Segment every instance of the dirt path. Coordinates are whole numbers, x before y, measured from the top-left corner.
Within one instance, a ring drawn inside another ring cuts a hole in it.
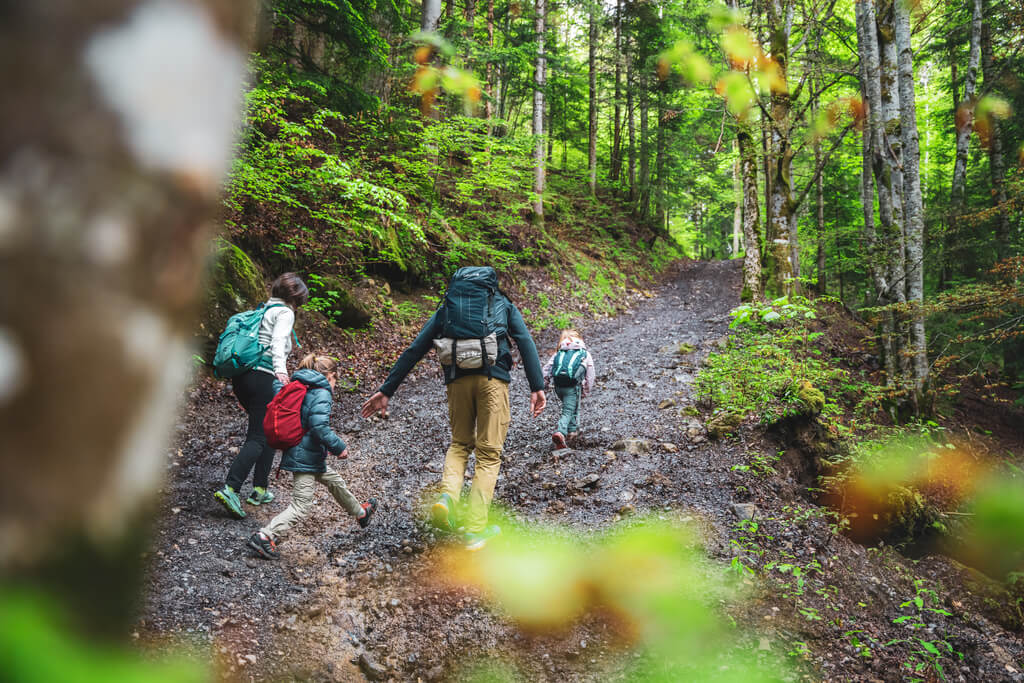
[[[421,507],[438,482],[448,434],[444,394],[435,363],[425,358],[420,374],[407,380],[392,401],[389,421],[364,421],[356,416],[362,396],[347,394],[336,401],[334,423],[350,445],[351,458],[335,466],[358,497],[377,496],[384,504],[370,528],[362,531],[321,490],[313,517],[281,543],[282,560],[265,562],[243,550],[245,537],[288,503],[290,479],[286,473],[273,484],[279,499],[240,522],[231,520],[214,504],[210,493],[219,486],[241,431],[242,417],[228,389],[205,383],[188,398],[175,447],[168,454],[169,481],[139,632],[146,641],[173,634],[193,635],[199,649],[211,645],[227,680],[362,680],[364,674],[381,679],[435,681],[453,677],[459,664],[481,654],[508,656],[530,680],[610,680],[624,658],[601,621],[587,618],[567,634],[540,637],[523,634],[470,593],[442,588],[430,575],[429,556],[440,543],[424,522]],[[690,263],[654,296],[615,319],[595,323],[582,329],[597,365],[598,388],[582,408],[582,443],[569,456],[552,457],[550,436],[558,411],[557,398],[536,421],[527,417],[528,389],[521,370],[512,375],[513,418],[495,498],[521,523],[554,522],[588,531],[612,526],[625,505],[640,513],[666,509],[687,510],[707,521],[707,552],[724,560],[732,556],[729,539],[736,536],[733,502],[752,502],[783,518],[794,486],[767,480],[755,485],[729,468],[748,459],[748,450],[769,448],[740,439],[714,443],[685,433],[691,420],[679,412],[688,402],[698,364],[727,331],[728,311],[737,304],[740,281],[739,262]],[[862,587],[864,575],[882,576],[869,589],[881,594],[877,631],[881,639],[900,601],[902,585],[913,581],[843,538],[833,535],[821,517],[779,527],[777,545],[796,554],[835,553],[824,563],[860,565],[858,577],[840,572],[829,581]],[[894,662],[864,663],[831,642],[845,627],[779,623],[770,633],[776,648],[794,640],[811,642],[811,677],[899,680]],[[764,619],[800,620],[792,601],[767,596],[750,611],[768,611]],[[605,455],[612,442],[631,438],[646,439],[651,451],[640,455]],[[1019,657],[1024,651],[1019,638],[1000,631],[1001,651]],[[541,349],[554,347],[555,331],[536,339]],[[591,474],[599,479],[585,489],[573,485]],[[693,353],[678,355],[680,343],[693,345]],[[669,398],[677,404],[659,411],[659,404]],[[861,600],[859,588],[848,599]]]

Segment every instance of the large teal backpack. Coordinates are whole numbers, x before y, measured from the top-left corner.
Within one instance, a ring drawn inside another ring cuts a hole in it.
[[[270,305],[262,304],[256,309],[238,313],[229,318],[225,330],[220,337],[212,365],[215,376],[224,379],[234,378],[253,368],[265,354],[267,346],[259,343],[259,331],[264,315],[271,308],[283,305],[276,303]]]
[[[552,369],[552,378],[556,387],[570,387],[577,386],[585,375],[586,370],[584,363],[587,353],[585,349],[559,349],[555,356]]]

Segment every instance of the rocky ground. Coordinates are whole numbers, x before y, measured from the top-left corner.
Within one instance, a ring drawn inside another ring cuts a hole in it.
[[[741,628],[736,647],[788,656],[794,666],[786,678],[814,680],[909,680],[918,661],[926,661],[918,679],[938,679],[936,662],[948,680],[1023,680],[1024,640],[990,619],[984,601],[963,584],[967,569],[939,555],[912,562],[888,548],[865,548],[837,534],[831,518],[808,498],[797,452],[772,469],[749,466],[774,457],[780,446],[761,430],[744,425],[735,438],[709,439],[701,417],[692,415],[692,380],[702,359],[727,333],[728,311],[738,303],[739,262],[687,263],[662,287],[614,319],[597,321],[582,330],[597,363],[597,388],[582,408],[582,439],[574,451],[552,454],[550,436],[557,414],[557,398],[539,419],[528,418],[528,389],[520,370],[513,374],[513,418],[496,495],[517,524],[556,523],[584,532],[609,528],[626,515],[673,510],[701,521],[707,553],[725,568],[737,560],[760,571],[744,579],[754,587],[753,600],[727,609]],[[281,561],[262,561],[244,550],[244,538],[288,504],[290,474],[271,481],[279,498],[240,522],[229,519],[212,498],[240,441],[244,419],[228,388],[207,380],[196,384],[187,398],[167,464],[169,473],[138,632],[142,642],[164,642],[168,636],[184,637],[198,652],[212,653],[225,680],[457,680],[460,664],[484,653],[512,658],[528,680],[606,680],[617,677],[626,654],[601,618],[589,617],[559,634],[529,635],[490,609],[474,592],[439,585],[431,556],[444,544],[424,523],[423,507],[438,483],[448,432],[444,395],[435,362],[429,357],[392,399],[390,419],[365,421],[356,416],[364,395],[352,393],[337,396],[333,424],[350,445],[350,458],[334,464],[358,497],[376,496],[382,503],[371,527],[362,531],[320,490],[314,515],[280,544]],[[536,339],[545,354],[557,341],[552,332]]]

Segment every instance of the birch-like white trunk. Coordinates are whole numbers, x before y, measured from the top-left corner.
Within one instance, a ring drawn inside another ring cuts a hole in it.
[[[955,112],[956,134],[955,160],[952,180],[951,197],[954,210],[960,214],[964,211],[966,200],[965,183],[970,139],[973,129],[975,98],[978,72],[981,59],[982,15],[982,0],[972,0],[972,16],[970,25],[968,63],[965,75],[963,98]]]
[[[545,0],[536,0],[536,7],[535,30],[537,45],[537,50],[535,66],[535,83],[533,103],[533,134],[535,138],[535,149],[534,158],[535,166],[533,191],[536,195],[533,207],[535,218],[539,221],[543,221],[544,215],[543,194],[545,189],[546,171],[546,162],[544,132],[544,95],[546,62],[545,55]]]
[[[887,165],[882,158],[886,143],[881,119],[882,105],[879,52],[874,4],[872,0],[858,0],[855,4],[860,62],[861,91],[866,109],[866,123],[863,135],[863,160],[861,182],[861,197],[864,216],[864,233],[867,250],[867,264],[875,290],[877,304],[883,306],[890,303],[888,275],[888,246],[877,238],[874,207],[875,181],[879,180],[879,221],[885,213],[891,221],[890,194],[882,189]],[[880,354],[888,385],[898,380],[895,357],[893,320],[891,312],[882,312],[879,333]]]
[[[743,289],[741,295],[742,301],[761,300],[763,296],[761,280],[762,276],[759,229],[759,215],[757,170],[758,166],[755,142],[748,128],[742,126],[737,135],[742,183],[742,208],[745,251],[743,270]]]
[[[895,6],[895,41],[898,49],[899,87],[902,144],[904,217],[906,222],[906,297],[910,310],[910,349],[915,405],[920,406],[920,398],[928,379],[928,369],[923,304],[924,213],[919,170],[920,155],[916,113],[916,103],[909,9],[907,3],[897,2]]]
[[[421,23],[421,31],[426,32],[433,32],[437,30],[438,25],[441,13],[441,0],[423,0],[422,4]]]
[[[596,2],[591,2],[589,9],[588,53],[589,73],[589,118],[588,151],[589,186],[592,195],[596,194],[597,156],[596,148],[597,144],[597,84],[596,80],[597,70],[596,58],[597,42],[597,14],[598,10]]]
[[[0,578],[15,570],[41,590],[74,592],[77,624],[90,628],[102,625],[125,634],[143,562],[140,558],[163,478],[172,463],[166,446],[190,363],[190,344],[223,174],[228,168],[239,123],[248,48],[238,36],[254,31],[255,2],[166,3],[113,0],[101,3],[19,3],[0,9],[0,63],[18,66],[0,73],[0,291],[0,431],[3,435],[0,481],[4,483],[0,533]]]

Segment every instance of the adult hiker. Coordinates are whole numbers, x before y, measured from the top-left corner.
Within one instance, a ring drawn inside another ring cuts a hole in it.
[[[234,458],[228,472],[224,487],[214,493],[215,499],[224,506],[230,515],[238,519],[246,517],[238,494],[249,475],[253,471],[253,489],[246,502],[253,505],[267,504],[274,499],[274,494],[267,489],[275,451],[268,445],[263,426],[267,406],[281,387],[289,381],[286,360],[292,349],[292,338],[296,309],[308,301],[308,287],[295,273],[283,273],[271,284],[271,297],[262,306],[262,317],[258,330],[258,341],[263,353],[253,367],[232,378],[232,387],[235,395],[248,416],[248,426],[244,443]]]
[[[442,304],[395,363],[381,388],[364,403],[360,414],[366,418],[379,412],[386,414],[389,400],[410,371],[427,352],[436,347],[444,371],[451,431],[451,443],[446,454],[442,479],[442,492],[431,512],[434,525],[452,532],[459,527],[454,508],[460,497],[469,455],[475,451],[476,463],[464,526],[467,550],[478,550],[501,531],[496,525],[488,526],[488,513],[500,467],[501,454],[510,422],[509,386],[513,361],[509,339],[514,340],[519,350],[531,392],[530,409],[533,417],[539,415],[546,403],[540,360],[533,340],[518,309],[499,289],[497,275],[492,267],[463,267],[452,278]]]

